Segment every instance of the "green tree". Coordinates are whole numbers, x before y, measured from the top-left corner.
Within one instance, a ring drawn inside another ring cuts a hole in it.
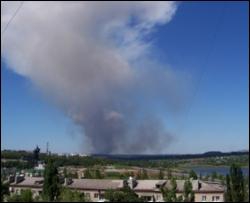
[[[92,179],[93,178],[91,172],[90,174],[90,170],[87,168],[84,173],[84,177],[88,179]]]
[[[104,195],[104,198],[109,201],[112,202],[122,202],[125,198],[125,194],[121,191],[117,191],[110,189],[111,190],[107,190]]]
[[[43,196],[44,200],[48,201],[52,201],[56,200],[59,194],[59,189],[60,185],[59,184],[59,180],[57,168],[56,168],[54,163],[53,163],[52,159],[49,159],[47,164],[45,168],[44,177],[43,192]]]
[[[34,201],[32,195],[32,193],[30,189],[26,189],[28,190],[22,190],[20,194],[15,194],[9,197],[8,197],[7,201],[10,202],[32,202]]]
[[[177,183],[175,178],[172,178],[171,181],[172,190],[171,188],[172,197],[174,201],[174,202],[178,199],[176,197],[177,187]]]
[[[170,189],[166,188],[163,189],[162,187],[162,192],[163,198],[165,202],[172,202],[172,198]]]
[[[194,170],[191,170],[189,174],[189,178],[191,178],[195,180],[199,179],[198,178],[197,175]]]
[[[68,178],[68,175],[66,167],[64,167],[63,172],[64,177],[67,178]]]
[[[67,175],[68,178],[77,179],[78,177],[78,176],[77,172],[71,172],[73,173],[69,172]]]
[[[121,190],[117,191],[110,189],[112,190],[107,190],[104,195],[104,198],[109,201],[112,202],[142,202],[142,199],[138,197],[138,195],[132,190],[128,187],[125,187]]]
[[[227,175],[226,178],[226,182],[227,188],[226,189],[225,198],[226,202],[232,202],[232,195],[231,184],[229,175]]]
[[[184,187],[184,202],[194,202],[194,194],[192,186],[192,184],[188,179],[186,182],[185,180]]]
[[[205,181],[208,181],[209,179],[209,175],[207,174],[204,178]]]
[[[171,180],[171,184],[170,188],[162,188],[162,192],[164,201],[169,202],[174,202],[179,201],[179,198],[178,200],[176,195],[177,189],[177,184],[175,178],[172,178]]]
[[[67,188],[62,188],[60,192],[60,194],[58,198],[59,201],[64,202],[84,202],[86,201],[84,195],[85,194],[77,191],[73,191]]]
[[[167,171],[167,178],[170,180],[172,177],[172,172],[171,168],[168,168]]]
[[[183,196],[181,195],[177,197],[177,202],[183,202]]]
[[[140,169],[137,174],[136,177],[138,179],[142,179],[142,173],[141,169]]]
[[[37,145],[36,147],[33,151],[33,156],[34,164],[36,165],[39,160],[40,149]]]
[[[101,174],[100,170],[96,169],[95,172],[95,178],[98,179],[102,179],[103,178]]]
[[[242,202],[244,201],[246,197],[245,184],[244,177],[241,169],[238,165],[232,164],[232,166],[230,168],[230,174],[227,178],[226,182],[227,186],[226,198],[228,201],[237,202]]]
[[[9,187],[7,183],[3,183],[1,180],[1,202],[3,202],[6,195],[9,195]]]
[[[147,171],[148,170],[144,169],[142,171],[142,179],[148,179],[148,176]]]
[[[249,176],[246,176],[245,179],[245,202],[249,202]]]
[[[160,180],[164,179],[164,173],[162,169],[160,169],[159,172],[159,178]]]
[[[211,177],[212,181],[213,181],[218,178],[218,176],[216,172],[217,171],[213,171]]]

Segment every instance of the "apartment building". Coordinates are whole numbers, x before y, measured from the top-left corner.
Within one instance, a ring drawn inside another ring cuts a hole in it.
[[[139,196],[146,200],[144,201],[157,202],[163,202],[163,197],[161,192],[161,188],[167,187],[171,187],[171,180],[136,180],[130,177],[127,181],[121,180],[95,179],[64,179],[63,183],[65,187],[82,192],[83,192],[88,199],[95,202],[100,201],[104,201],[104,194],[106,190],[111,189],[118,190],[122,189],[126,184]],[[193,186],[193,190],[195,194],[195,202],[224,202],[224,194],[225,188],[221,185],[217,183],[201,181],[202,180],[190,180]],[[33,193],[34,197],[42,193],[43,179],[42,177],[29,177],[20,176],[10,179],[10,189],[9,187],[11,193],[18,193],[22,190],[26,189],[30,189]],[[177,180],[177,196],[183,195],[184,189],[184,180]]]

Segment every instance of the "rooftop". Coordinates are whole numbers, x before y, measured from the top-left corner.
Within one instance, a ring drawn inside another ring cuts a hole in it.
[[[157,188],[156,185],[163,185],[168,181],[164,180],[137,180],[137,184],[134,188],[135,191],[144,190],[144,191],[148,190],[147,191],[149,190],[152,191],[152,190],[156,191],[160,191],[160,188]]]
[[[13,182],[14,183],[10,183],[10,186],[20,186],[23,187],[21,186],[25,187],[23,186],[30,187],[42,187],[43,185],[43,177],[24,177],[24,178],[21,182],[17,183]]]
[[[124,181],[122,180],[99,179],[98,179],[72,179],[72,181],[66,186],[73,189],[88,190],[99,190],[116,189],[120,189],[124,186]],[[133,189],[136,191],[145,191],[160,192],[160,187],[166,187],[171,188],[171,181],[169,180],[137,180],[137,184],[136,185]],[[193,190],[196,192],[224,192],[225,187],[217,183],[198,180],[191,180],[191,182],[193,186]],[[17,183],[14,182],[10,184],[10,186],[21,187],[42,187],[43,183],[43,178],[41,177],[23,177],[25,178],[21,181]],[[177,191],[182,192],[183,192],[185,180],[176,180],[177,186]]]
[[[70,188],[85,189],[97,189],[101,190],[112,189],[119,189],[123,187],[123,180],[117,180],[99,179],[72,179],[73,182],[67,186]]]

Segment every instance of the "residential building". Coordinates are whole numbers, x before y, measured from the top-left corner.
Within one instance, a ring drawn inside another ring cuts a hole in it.
[[[171,180],[136,180],[130,177],[127,181],[121,180],[97,179],[69,179],[65,178],[63,183],[65,187],[82,192],[84,192],[85,196],[92,201],[104,201],[104,194],[106,190],[111,189],[118,190],[122,189],[125,185],[129,186],[138,196],[143,198],[147,201],[163,202],[163,197],[161,192],[161,188],[167,187],[171,187]],[[193,190],[195,195],[195,202],[224,202],[224,194],[225,188],[221,185],[217,183],[201,181],[202,180],[190,180],[193,186]],[[34,196],[38,195],[42,193],[43,178],[39,177],[21,177],[19,176],[14,178],[10,178],[10,193],[18,193],[22,190],[27,189],[31,189]],[[184,184],[185,180],[177,180],[177,196],[183,195],[184,190]]]

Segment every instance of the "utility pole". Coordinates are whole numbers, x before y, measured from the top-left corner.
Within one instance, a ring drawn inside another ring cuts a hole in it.
[[[46,145],[46,152],[48,156],[49,153],[49,142],[47,142]]]

